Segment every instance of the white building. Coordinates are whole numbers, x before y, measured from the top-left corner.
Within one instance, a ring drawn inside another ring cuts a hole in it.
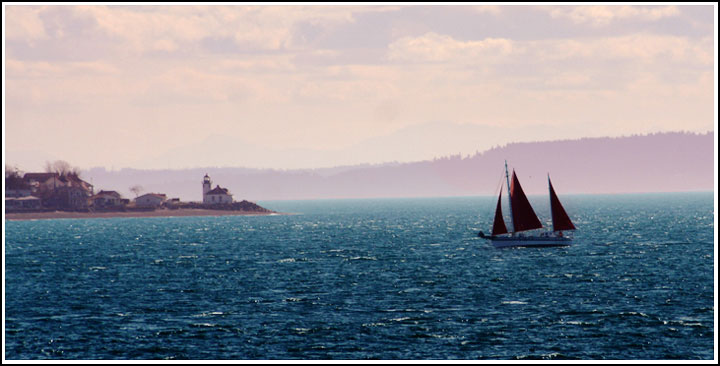
[[[159,207],[166,201],[167,197],[165,194],[152,193],[148,193],[143,195],[136,198],[135,200],[136,206],[143,207]]]
[[[206,173],[203,180],[203,204],[213,204],[232,203],[233,199],[232,195],[227,188],[221,188],[218,184],[215,189],[211,189],[212,182]]]
[[[89,198],[92,203],[92,206],[96,208],[116,208],[124,206],[125,203],[121,196],[118,192],[114,191],[107,191],[101,190],[99,193],[94,195]]]

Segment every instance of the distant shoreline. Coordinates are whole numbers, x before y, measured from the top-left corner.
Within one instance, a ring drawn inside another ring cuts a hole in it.
[[[196,209],[159,209],[152,211],[124,211],[102,212],[72,212],[64,211],[42,212],[14,213],[5,213],[5,220],[15,221],[32,220],[56,219],[93,218],[132,218],[155,217],[177,217],[200,216],[257,216],[280,215],[288,215],[287,213],[269,212],[240,211],[230,210]]]

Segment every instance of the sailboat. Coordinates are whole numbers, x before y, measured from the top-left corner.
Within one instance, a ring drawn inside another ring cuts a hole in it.
[[[516,246],[531,247],[568,246],[572,244],[572,238],[563,234],[563,231],[577,230],[567,214],[554,190],[548,173],[548,180],[553,231],[541,233],[537,235],[528,235],[521,232],[542,228],[542,225],[529,202],[513,169],[512,182],[510,180],[507,167],[507,162],[505,162],[505,172],[508,189],[511,224],[510,231],[505,224],[501,206],[502,186],[498,198],[492,231],[489,236],[480,231],[478,237],[490,240],[495,248]]]

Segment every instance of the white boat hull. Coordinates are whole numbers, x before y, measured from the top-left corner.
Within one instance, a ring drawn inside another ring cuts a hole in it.
[[[490,239],[490,240],[494,247],[498,248],[507,247],[541,247],[564,246],[568,246],[572,244],[572,239],[565,237],[544,237],[529,236],[525,237],[495,237]]]

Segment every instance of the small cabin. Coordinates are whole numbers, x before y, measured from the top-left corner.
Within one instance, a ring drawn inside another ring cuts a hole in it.
[[[136,206],[141,207],[152,207],[156,208],[161,206],[167,200],[167,196],[165,194],[153,193],[148,193],[143,195],[136,198],[135,201]]]

